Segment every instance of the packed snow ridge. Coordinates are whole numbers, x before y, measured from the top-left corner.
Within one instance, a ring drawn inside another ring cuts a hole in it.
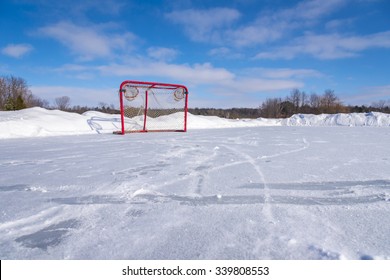
[[[105,133],[111,133],[120,129],[120,115],[114,115],[93,111],[89,111],[81,114],[65,112],[58,110],[50,110],[37,107],[16,111],[0,111],[0,139],[43,136],[54,136]],[[222,128],[245,127],[274,126],[363,126],[390,127],[390,114],[375,112],[369,113],[331,114],[311,115],[313,114],[296,114],[289,118],[285,119],[267,119],[263,118],[253,119],[226,119],[213,116],[200,116],[188,114],[188,129],[199,129]]]

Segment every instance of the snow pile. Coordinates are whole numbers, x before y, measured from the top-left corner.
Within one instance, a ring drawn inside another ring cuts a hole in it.
[[[85,134],[108,133],[120,130],[120,115],[114,115],[93,111],[89,111],[83,114],[70,113],[57,110],[50,110],[37,107],[18,111],[0,111],[0,139],[27,137],[35,137]],[[226,119],[213,116],[201,116],[188,114],[188,129],[228,128],[237,127],[281,126],[382,126],[386,127],[390,126],[390,115],[376,112],[371,113],[333,114],[312,115],[308,114],[297,114],[287,119],[266,119],[262,118],[256,119]],[[169,122],[176,121],[169,116],[160,117],[165,127],[169,127]]]
[[[0,139],[12,138],[29,137],[57,136],[68,135],[88,134],[95,133],[108,132],[110,133],[118,129],[120,122],[120,115],[111,115],[93,111],[86,112],[82,115],[75,113],[64,112],[59,110],[49,110],[37,107],[16,111],[0,111]]]
[[[293,126],[376,126],[374,127],[390,126],[390,115],[382,113],[376,112],[371,112],[369,113],[359,113],[341,114],[343,113],[335,114],[323,114],[319,115],[307,114],[296,114],[289,118],[282,121],[282,125]]]
[[[245,127],[271,126],[280,126],[282,121],[281,119],[266,119],[262,118],[254,119],[227,119],[214,116],[206,116],[188,114],[188,129],[196,129],[219,128]]]

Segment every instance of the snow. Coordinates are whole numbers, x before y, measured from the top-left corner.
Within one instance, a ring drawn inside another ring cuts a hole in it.
[[[281,122],[285,125],[294,126],[386,126],[390,126],[390,115],[382,113],[376,112],[371,112],[369,113],[362,113],[340,114],[323,114],[319,115],[299,114],[294,115],[290,118]]]
[[[34,137],[57,136],[107,133],[120,130],[120,115],[112,115],[94,111],[89,111],[83,114],[69,113],[57,110],[49,110],[36,107],[24,110],[5,112],[0,110],[0,139],[28,137]],[[366,113],[336,114],[332,115],[326,114],[317,115],[301,114],[297,114],[287,119],[237,119],[233,120],[210,116],[200,116],[188,114],[188,129],[206,129],[248,127],[279,126],[365,126],[390,127],[390,115],[376,112]],[[169,116],[162,116],[160,121],[165,123],[165,128],[169,122],[175,121]]]
[[[390,259],[390,141],[389,116],[385,114],[296,115],[287,120],[226,120],[214,117],[189,116],[189,131],[185,133],[146,133],[121,136],[110,133],[118,128],[118,116],[92,112],[81,115],[37,108],[15,112],[0,112],[0,259],[386,259]]]

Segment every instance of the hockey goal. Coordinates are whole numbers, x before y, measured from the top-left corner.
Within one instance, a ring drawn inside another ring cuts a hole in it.
[[[161,132],[168,131],[185,132],[187,128],[188,94],[188,88],[182,85],[150,82],[132,81],[127,80],[121,83],[119,91],[121,119],[121,131],[113,132],[117,134],[122,134],[136,132]]]

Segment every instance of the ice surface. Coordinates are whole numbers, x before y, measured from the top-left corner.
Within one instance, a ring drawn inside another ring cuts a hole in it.
[[[381,123],[382,127],[307,126],[270,126],[209,129],[191,129],[186,133],[165,133],[114,135],[110,133],[81,135],[81,123],[93,117],[108,118],[91,112],[83,116],[50,110],[58,126],[51,131],[66,131],[58,120],[64,118],[80,127],[78,135],[47,137],[25,137],[0,140],[0,259],[390,259],[390,129]],[[15,113],[0,113],[2,124],[6,123],[5,116],[22,127],[26,118],[48,131],[43,121],[47,116],[47,110],[32,109],[33,114],[27,110],[17,118]],[[199,117],[218,127],[218,122],[244,123],[204,117]],[[114,122],[115,116],[110,116],[106,124]],[[13,136],[24,134],[13,130]],[[0,135],[6,135],[2,126]]]

